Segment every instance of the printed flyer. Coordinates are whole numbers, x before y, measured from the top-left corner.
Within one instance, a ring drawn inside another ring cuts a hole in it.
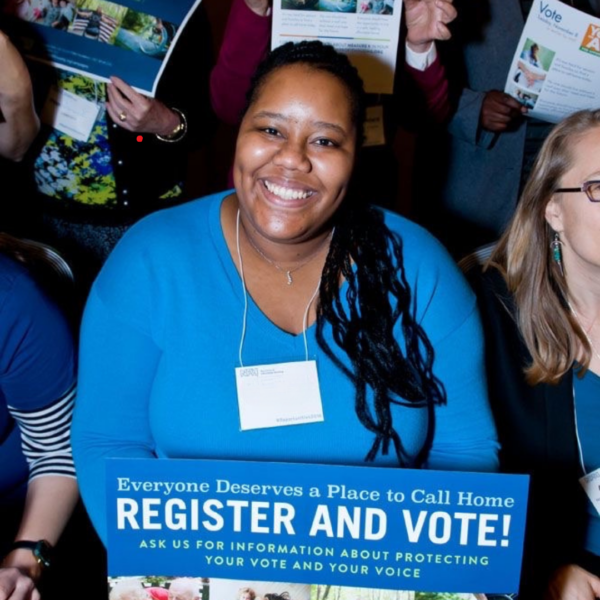
[[[166,588],[192,585],[204,600],[253,600],[257,595],[268,600],[336,600],[452,600],[466,594],[463,598],[487,598],[486,594],[510,594],[518,591],[526,515],[528,476],[380,468],[206,460],[108,459],[107,474],[109,587],[129,586]],[[251,590],[250,598],[241,598],[242,588]],[[269,598],[287,592],[288,598]]]
[[[154,96],[160,75],[183,27],[201,0],[121,0],[117,3],[105,0],[6,0],[3,9],[4,16],[9,16],[8,32],[17,42],[28,58],[51,64],[61,69],[106,82],[111,75],[117,75],[140,92]]]
[[[600,20],[557,0],[536,0],[533,4],[513,60],[504,90],[529,109],[529,116],[554,123],[579,110],[600,108]]]
[[[334,46],[340,51],[348,55],[353,64],[357,67],[364,82],[366,92],[392,94],[402,10],[402,0],[275,0],[273,4],[273,18],[272,49],[287,42],[305,39],[317,39]]]

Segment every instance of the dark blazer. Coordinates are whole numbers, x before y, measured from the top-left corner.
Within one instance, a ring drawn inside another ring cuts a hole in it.
[[[445,132],[433,132],[419,141],[416,186],[415,211],[418,218],[432,228],[435,234],[457,254],[466,253],[483,244],[497,239],[513,212],[517,202],[526,131],[525,120],[518,121],[512,130],[497,134],[481,129],[478,122],[486,91],[504,89],[509,70],[524,24],[520,0],[455,0],[458,16],[452,27],[452,40],[438,47],[447,68],[455,109]]]
[[[572,385],[572,373],[564,377],[558,385],[541,384],[531,387],[525,380],[523,368],[532,360],[519,333],[515,318],[515,306],[503,278],[495,268],[486,272],[469,275],[478,297],[486,341],[486,359],[490,400],[496,421],[501,448],[500,457],[502,471],[531,474],[530,495],[521,594],[521,598],[540,598],[549,576],[559,565],[581,561],[587,511],[587,499],[578,481],[582,473],[579,462],[575,431]]]

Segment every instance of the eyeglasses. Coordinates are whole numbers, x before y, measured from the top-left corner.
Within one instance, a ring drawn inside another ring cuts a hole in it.
[[[587,195],[588,199],[592,202],[600,202],[600,181],[588,181],[583,183],[581,187],[577,188],[561,188],[554,191],[554,193],[577,192],[583,192]]]

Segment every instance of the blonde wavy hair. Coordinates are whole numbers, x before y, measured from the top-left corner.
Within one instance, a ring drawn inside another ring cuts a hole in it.
[[[576,360],[581,364],[581,376],[588,369],[592,354],[592,349],[584,333],[569,308],[567,282],[551,255],[550,246],[554,233],[545,218],[546,208],[555,191],[561,187],[561,179],[574,163],[571,149],[579,137],[600,126],[600,110],[584,110],[573,114],[554,127],[542,146],[511,222],[498,243],[485,268],[496,267],[503,275],[517,307],[517,323],[533,361],[525,369],[526,379],[530,384],[547,383],[556,384],[573,366]]]

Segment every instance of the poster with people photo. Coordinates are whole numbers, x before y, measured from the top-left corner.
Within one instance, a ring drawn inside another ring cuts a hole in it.
[[[7,19],[6,28],[9,35],[19,43],[27,57],[54,65],[61,69],[105,81],[113,74],[127,81],[136,89],[150,95],[154,95],[158,79],[169,56],[170,51],[187,19],[202,0],[179,0],[175,3],[164,0],[146,0],[141,11],[139,2],[132,0],[122,0],[118,3],[106,0],[7,0],[2,10]]]

